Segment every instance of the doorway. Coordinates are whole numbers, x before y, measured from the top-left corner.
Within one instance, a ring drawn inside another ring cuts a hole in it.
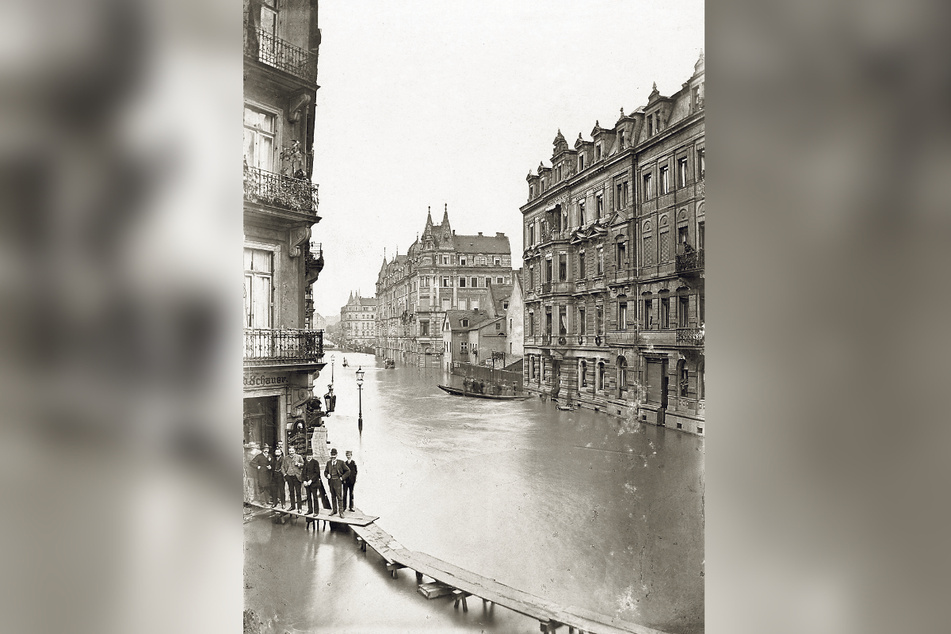
[[[660,404],[657,414],[657,426],[665,426],[665,416],[668,405],[668,390],[669,386],[668,365],[668,361],[664,359],[661,363],[661,381]]]

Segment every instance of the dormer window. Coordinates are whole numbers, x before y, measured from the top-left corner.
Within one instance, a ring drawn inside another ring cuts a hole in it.
[[[619,149],[623,148],[624,144],[624,130],[620,130],[618,134],[618,149]]]
[[[467,319],[462,319],[461,321],[461,325],[464,329],[465,328],[469,327],[469,320]]]
[[[584,155],[583,153],[579,153],[578,160],[578,170],[580,171],[584,170],[585,166],[584,165]]]
[[[602,156],[602,146],[600,142],[596,145],[595,159],[596,161],[601,160]]]

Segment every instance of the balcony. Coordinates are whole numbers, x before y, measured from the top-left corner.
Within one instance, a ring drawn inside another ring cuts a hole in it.
[[[323,355],[323,330],[280,329],[244,329],[244,364],[253,366],[319,364]]]
[[[264,64],[292,75],[309,83],[315,82],[317,74],[317,55],[279,38],[263,29],[250,27],[246,25],[244,31],[244,55]]]
[[[316,214],[318,206],[318,186],[307,180],[293,178],[246,165],[244,169],[244,199],[249,202],[285,209],[298,212]]]
[[[609,331],[605,333],[605,344],[609,346],[616,345],[635,346],[638,342],[638,332],[635,328],[628,330],[623,330]]]
[[[676,256],[676,270],[678,274],[697,272],[704,270],[704,249],[692,250]]]
[[[703,327],[699,328],[678,328],[676,332],[676,343],[679,345],[694,346],[704,346],[705,331]]]
[[[324,260],[322,250],[322,244],[311,241],[308,249],[305,254],[305,269],[306,273],[305,278],[307,284],[310,284],[317,280],[324,266]]]

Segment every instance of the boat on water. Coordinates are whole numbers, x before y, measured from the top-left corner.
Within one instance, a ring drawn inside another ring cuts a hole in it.
[[[513,395],[491,394],[470,391],[459,388],[443,385],[437,385],[438,388],[452,395],[493,400],[504,400],[508,401],[515,400],[524,400],[530,397],[528,394]]]

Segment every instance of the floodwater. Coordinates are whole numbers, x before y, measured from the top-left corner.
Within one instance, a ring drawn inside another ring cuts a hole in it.
[[[677,431],[629,422],[586,410],[563,412],[535,397],[521,402],[500,402],[449,396],[435,386],[451,379],[440,370],[399,366],[385,371],[372,356],[337,352],[334,373],[337,410],[326,422],[332,448],[352,450],[359,467],[355,502],[365,513],[381,516],[377,523],[405,546],[565,606],[576,606],[673,633],[692,634],[703,631],[704,595],[703,514],[704,439]],[[538,632],[538,622],[472,598],[468,614],[453,608],[450,599],[427,600],[416,592],[415,576],[407,570],[392,580],[375,553],[361,553],[349,530],[304,531],[302,523],[281,525],[262,519],[245,524],[245,602],[277,631],[461,631]],[[360,364],[366,372],[363,390],[363,429],[358,429],[355,371]],[[317,381],[321,393],[330,379],[329,366]],[[340,367],[345,355],[351,367]]]

